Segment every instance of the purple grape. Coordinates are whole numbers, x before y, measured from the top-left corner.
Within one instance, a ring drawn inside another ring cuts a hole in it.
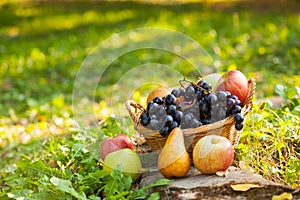
[[[234,99],[230,98],[229,97],[226,101],[227,107],[229,110],[233,108],[235,106],[235,102],[236,102]]]
[[[244,121],[244,117],[239,113],[238,113],[234,115],[234,118],[235,122],[239,124],[243,122]]]
[[[178,123],[180,123],[183,116],[183,113],[182,112],[177,110],[174,114],[173,117],[174,120]]]
[[[167,137],[165,136],[169,135],[170,131],[170,128],[167,126],[165,126],[161,128],[159,132],[160,132],[160,136],[161,134],[163,137]]]
[[[172,94],[170,94],[166,96],[165,99],[165,103],[168,105],[175,104],[176,102],[176,97]]]
[[[235,126],[236,130],[242,130],[242,129],[244,125],[243,123],[236,123]]]
[[[171,91],[171,95],[172,93],[175,97],[179,97],[180,95],[180,90],[176,89],[174,89]]]
[[[166,115],[164,121],[166,126],[170,126],[173,122],[173,119],[171,115]]]
[[[237,105],[236,104],[232,110],[232,113],[235,114],[242,112],[241,111],[241,107]]]
[[[153,102],[159,104],[159,105],[163,104],[163,101],[161,97],[155,97],[153,100]]]

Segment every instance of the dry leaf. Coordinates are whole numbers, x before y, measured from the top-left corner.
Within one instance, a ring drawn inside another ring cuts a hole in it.
[[[237,184],[235,185],[231,185],[231,188],[235,191],[247,191],[252,188],[257,188],[262,187],[262,186],[255,184]]]
[[[272,200],[292,200],[293,198],[292,194],[291,193],[287,193],[285,192],[279,195],[274,195],[272,198]]]
[[[216,174],[218,176],[226,177],[229,173],[229,171],[227,170],[223,171],[217,171]]]

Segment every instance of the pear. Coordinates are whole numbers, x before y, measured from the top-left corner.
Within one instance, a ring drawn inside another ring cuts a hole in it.
[[[146,103],[147,104],[151,101],[156,97],[160,97],[162,98],[167,95],[171,93],[171,90],[170,89],[165,87],[160,87],[162,88],[158,88],[154,90],[148,95]]]
[[[185,148],[184,141],[183,131],[179,128],[174,128],[169,135],[165,144],[162,150],[159,155],[158,160],[158,167],[161,174],[166,178],[184,177],[189,171],[191,166],[189,154],[187,152]]]

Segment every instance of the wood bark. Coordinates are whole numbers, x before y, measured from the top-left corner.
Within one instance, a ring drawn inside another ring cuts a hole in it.
[[[224,200],[233,200],[256,199],[262,200],[266,199],[270,200],[275,195],[279,195],[283,193],[287,193],[292,195],[294,199],[300,199],[300,195],[299,190],[264,179],[260,175],[245,171],[232,167],[230,167],[226,176],[208,175],[200,174],[193,166],[186,177],[173,179],[171,183],[165,186],[157,187],[153,189],[149,192],[159,192],[161,196],[161,199],[183,199]],[[158,179],[163,177],[157,169],[150,172],[143,173],[140,184],[141,187],[154,182]],[[241,190],[234,187],[238,185],[245,189],[248,185],[252,186],[246,191],[239,191]],[[280,199],[284,200],[284,198]]]

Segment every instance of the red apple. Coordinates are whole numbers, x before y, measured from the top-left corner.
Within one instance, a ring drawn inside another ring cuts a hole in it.
[[[214,174],[218,171],[224,171],[229,168],[233,161],[234,154],[233,149],[233,147],[230,141],[226,138],[221,136],[215,135],[209,135],[200,139],[196,144],[193,151],[193,159],[194,165],[201,173],[206,174]]]
[[[111,137],[105,138],[101,144],[100,149],[100,154],[103,161],[107,155],[112,152],[125,148],[130,148],[128,149],[134,150],[134,146],[131,140],[127,135],[123,134],[118,134],[118,135]]]
[[[232,70],[227,72],[219,79],[219,80],[217,84],[217,91],[228,91],[232,94],[237,96],[242,103],[244,103],[248,96],[249,90],[249,85],[248,81],[246,77],[243,73],[238,70]]]

